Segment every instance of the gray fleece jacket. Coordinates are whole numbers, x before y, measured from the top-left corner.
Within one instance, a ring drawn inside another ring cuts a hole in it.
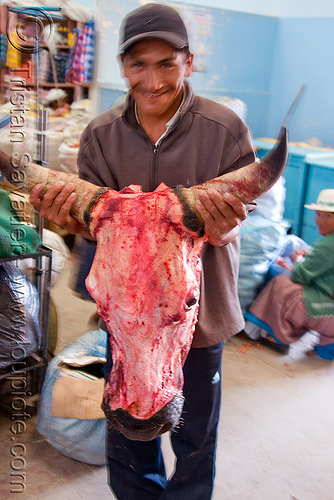
[[[152,191],[162,182],[170,186],[182,185],[186,187],[198,184],[253,162],[255,157],[248,128],[236,114],[225,106],[195,95],[186,82],[185,87],[185,98],[180,110],[178,119],[157,146],[152,144],[136,119],[134,101],[129,93],[125,104],[108,110],[94,119],[87,127],[82,136],[78,161],[80,177],[101,186],[106,186],[119,190],[130,184],[137,184],[142,186],[143,191]],[[202,254],[203,267],[199,316],[194,336],[193,347],[204,347],[213,345],[241,331],[245,325],[239,302],[237,289],[240,241],[237,237],[234,241],[223,247],[215,247],[205,242]]]

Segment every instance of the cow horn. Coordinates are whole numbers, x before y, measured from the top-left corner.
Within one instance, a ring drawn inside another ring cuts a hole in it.
[[[34,163],[30,162],[30,155],[15,155],[11,156],[0,149],[0,170],[11,184],[17,189],[30,193],[33,187],[37,184],[42,184],[43,188],[42,195],[49,188],[58,181],[62,181],[66,184],[72,181],[75,185],[76,199],[71,210],[71,214],[88,229],[90,217],[90,210],[100,196],[108,190],[108,188],[102,188],[79,178],[74,175],[50,169]]]
[[[203,230],[204,223],[199,213],[196,209],[196,202],[198,198],[198,191],[214,188],[221,193],[229,192],[237,196],[242,202],[246,204],[254,200],[266,192],[273,186],[280,176],[285,166],[287,155],[287,133],[286,128],[282,127],[278,140],[278,144],[261,159],[232,172],[230,172],[199,185],[188,188],[177,186],[175,190],[184,207],[184,225],[190,229],[201,234]]]

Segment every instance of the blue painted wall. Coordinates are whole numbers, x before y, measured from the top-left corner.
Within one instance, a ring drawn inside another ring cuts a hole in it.
[[[282,17],[313,17],[334,17],[334,3],[330,0],[317,0],[316,2],[313,0],[281,0],[277,1],[259,0],[206,0],[205,5],[209,7],[221,8],[243,12],[253,13],[267,16]],[[183,0],[184,3],[203,5],[203,0]]]
[[[276,34],[278,22],[276,18],[224,10],[214,10],[213,18],[211,52],[207,62],[207,71],[203,73],[193,73],[190,81],[196,92],[202,94],[225,95],[243,100],[248,105],[247,121],[254,136],[263,135],[265,130],[270,108],[271,92],[270,88],[272,68],[272,55],[274,51]]]
[[[273,62],[272,81],[270,86],[272,95],[268,124],[267,135],[271,136],[275,135],[278,126],[302,85],[305,84],[305,89],[289,122],[289,133],[291,141],[303,141],[310,138],[316,138],[325,144],[334,147],[334,128],[333,124],[334,104],[334,18],[299,18],[279,19]]]
[[[268,136],[273,138],[302,84],[305,84],[305,90],[288,123],[290,141],[304,141],[313,137],[325,144],[334,147],[334,130],[332,124],[334,113],[334,99],[332,95],[334,87],[334,18],[281,18],[207,7],[212,14],[211,33],[207,40],[206,69],[204,73],[194,73],[189,80],[197,93],[208,95],[225,95],[242,99],[248,106],[247,120],[254,137]],[[125,0],[120,4],[112,0],[99,0],[99,14],[101,21],[101,40],[99,58],[100,63],[98,72],[99,88],[99,112],[110,107],[125,85],[121,77],[116,57],[119,24],[124,14],[139,5],[138,0]],[[187,7],[187,3],[176,3],[181,9]],[[117,87],[117,92],[111,89]]]

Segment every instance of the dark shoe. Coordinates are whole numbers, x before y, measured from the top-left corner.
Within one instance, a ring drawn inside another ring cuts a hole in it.
[[[272,337],[263,337],[259,339],[256,341],[260,344],[270,348],[283,355],[285,355],[289,353],[289,345],[282,344],[278,344]]]

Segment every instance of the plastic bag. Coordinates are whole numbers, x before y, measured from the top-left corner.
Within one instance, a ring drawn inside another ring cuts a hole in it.
[[[0,189],[0,239],[1,243],[0,248],[0,258],[4,258],[12,256],[32,253],[37,252],[42,243],[42,241],[38,233],[34,227],[21,223],[17,213],[7,191]],[[22,204],[24,205],[21,198],[17,203],[17,205]]]
[[[286,183],[285,179],[282,175],[274,185],[274,186],[256,200],[257,204],[256,213],[257,215],[261,215],[274,221],[278,222],[282,221],[285,209],[285,204],[286,192],[285,183]]]
[[[284,239],[284,243],[277,257],[271,264],[267,276],[266,283],[271,279],[276,276],[280,274],[290,274],[294,266],[299,260],[294,254],[298,251],[303,250],[307,253],[309,253],[313,250],[312,246],[308,245],[306,242],[296,235],[290,234]],[[303,258],[299,259],[303,261]]]
[[[39,300],[37,291],[35,287],[23,272],[10,262],[0,263],[0,368],[5,368],[26,357],[37,351],[40,347],[41,343],[41,333],[39,325]]]
[[[238,282],[238,291],[240,302],[243,312],[247,310],[255,298],[258,290],[265,280],[267,272],[271,264],[279,253],[285,239],[287,227],[285,223],[276,222],[256,214],[251,213],[247,219],[240,225],[241,242],[239,275]]]
[[[62,237],[53,231],[43,228],[42,237],[43,235],[43,245],[52,251],[51,272],[51,288],[57,283],[70,258],[70,252]],[[33,277],[35,262],[34,258],[27,258],[18,262],[18,266],[31,280]],[[47,268],[48,264],[48,258],[42,257],[42,269]]]
[[[65,399],[69,401],[76,396],[74,382],[72,386],[71,381],[80,381],[80,376],[83,385],[87,379],[87,386],[91,386],[89,380],[93,379],[84,373],[87,369],[84,363],[91,363],[92,358],[96,359],[98,365],[102,370],[106,355],[107,337],[106,332],[101,330],[88,332],[73,343],[67,346],[49,363],[42,390],[36,430],[46,439],[46,441],[61,453],[73,459],[89,464],[102,465],[106,463],[105,449],[106,433],[107,426],[105,418],[68,418],[53,416],[55,403],[54,393],[57,382],[60,378],[69,379],[71,393],[65,395],[60,404],[66,405]],[[100,411],[100,403],[93,410]],[[88,400],[88,391],[84,393]],[[63,412],[66,413],[66,407]],[[102,381],[100,378],[97,382]]]
[[[293,253],[297,251],[298,250],[303,249],[308,253],[309,253],[314,249],[302,239],[299,237],[295,235],[291,234],[292,235],[287,235],[287,236],[284,241],[284,245],[281,250],[280,255],[280,256],[285,257],[291,257]]]

